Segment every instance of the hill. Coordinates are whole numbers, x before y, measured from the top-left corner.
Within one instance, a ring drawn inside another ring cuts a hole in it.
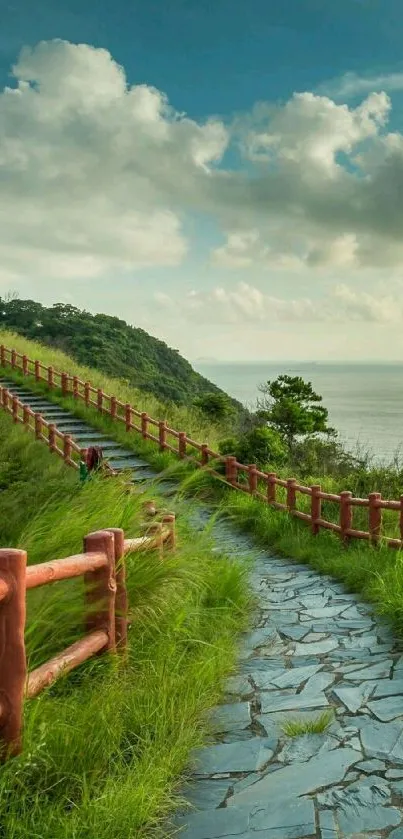
[[[169,347],[162,341],[150,335],[142,329],[131,326],[121,319],[104,314],[92,314],[68,304],[56,304],[48,308],[33,300],[10,299],[0,299],[0,328],[12,330],[25,337],[64,351],[81,364],[94,367],[115,378],[125,379],[130,384],[141,390],[152,394],[162,401],[171,401],[179,405],[191,405],[196,397],[206,393],[224,393],[218,387],[194,370],[189,362],[180,355],[178,351]],[[242,408],[238,402],[230,400],[238,409]]]

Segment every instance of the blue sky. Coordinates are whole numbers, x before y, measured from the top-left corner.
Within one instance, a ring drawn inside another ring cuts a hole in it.
[[[0,237],[0,294],[12,289],[50,303],[62,299],[96,310],[111,311],[177,345],[190,359],[208,355],[226,359],[290,358],[403,358],[400,317],[403,312],[401,230],[403,226],[403,60],[402,53],[403,7],[400,0],[277,0],[136,2],[42,2],[32,11],[32,2],[3,2],[0,41],[0,88],[19,88],[18,95],[0,94],[0,186],[5,197]]]

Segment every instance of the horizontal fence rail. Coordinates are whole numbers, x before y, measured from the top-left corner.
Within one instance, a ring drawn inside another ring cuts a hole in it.
[[[70,395],[125,426],[126,430],[137,432],[145,440],[149,440],[158,444],[160,451],[169,451],[211,474],[229,486],[258,498],[277,510],[285,512],[309,525],[313,536],[323,529],[335,532],[346,545],[350,539],[366,540],[375,547],[381,543],[397,550],[403,548],[403,494],[398,501],[382,499],[381,493],[372,492],[367,498],[355,498],[350,491],[344,491],[339,494],[324,493],[319,485],[307,486],[300,485],[295,478],[281,479],[273,472],[262,472],[254,464],[246,465],[239,463],[234,456],[224,456],[210,449],[206,443],[201,444],[189,437],[185,431],[178,431],[169,427],[165,420],[157,420],[95,387],[65,372],[58,371],[1,344],[0,349],[0,366],[17,371],[24,376],[31,376],[51,389],[57,389],[65,396]],[[64,457],[65,461],[77,468],[77,456],[81,455],[78,448],[68,435],[63,435],[2,388],[0,392],[0,403],[13,417],[15,422],[22,422],[36,432],[37,437],[47,442],[51,450]],[[393,510],[399,513],[399,538],[383,538],[382,533],[382,510]],[[353,507],[363,507],[368,509],[368,531],[353,528]],[[338,523],[326,520],[322,514],[323,502],[336,504],[339,508]],[[298,509],[298,496],[310,497],[310,513]],[[285,491],[285,501],[278,498],[278,487]]]
[[[128,618],[128,597],[126,587],[126,556],[135,551],[157,549],[162,560],[164,546],[173,549],[176,543],[174,514],[166,514],[161,520],[148,524],[146,536],[126,540],[123,529],[111,528],[88,534],[84,539],[83,553],[27,567],[27,553],[23,550],[0,548],[0,756],[2,760],[20,753],[22,746],[22,725],[24,700],[34,698],[44,689],[52,684],[62,675],[74,669],[93,656],[105,653],[124,654],[127,648]],[[24,638],[27,590],[80,576],[84,578],[85,601],[84,620],[86,633],[83,637],[28,674]]]

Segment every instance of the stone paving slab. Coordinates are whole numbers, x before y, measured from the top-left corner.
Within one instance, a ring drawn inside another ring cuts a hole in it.
[[[174,824],[185,839],[309,839],[403,839],[403,652],[385,621],[376,617],[371,608],[326,575],[321,576],[310,569],[257,550],[252,540],[235,532],[229,523],[217,522],[212,533],[218,547],[233,555],[252,554],[256,559],[251,578],[258,605],[254,628],[241,639],[238,672],[228,680],[226,703],[211,714],[213,733],[233,725],[230,743],[214,743],[202,749],[202,770],[189,770],[188,811],[181,811]],[[306,729],[326,711],[329,715],[327,729],[314,733]],[[289,736],[287,726],[298,722],[302,727],[299,736]]]

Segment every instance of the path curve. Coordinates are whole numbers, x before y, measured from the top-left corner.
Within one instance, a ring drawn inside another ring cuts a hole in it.
[[[181,839],[326,839],[403,839],[403,646],[395,641],[391,629],[365,604],[329,577],[321,575],[307,567],[257,549],[250,537],[238,533],[228,522],[214,522],[212,532],[214,547],[230,556],[254,556],[251,584],[258,603],[254,628],[242,636],[238,673],[227,681],[225,702],[210,715],[215,739],[192,757],[192,777],[185,795],[194,810],[178,815],[175,826],[183,828]],[[102,445],[118,470],[131,468],[133,482],[147,482],[157,476],[145,461],[48,400],[4,378],[1,383],[64,431],[68,432],[82,445]],[[325,732],[291,737],[283,732],[284,723],[313,721],[326,711],[334,711],[334,718]],[[204,528],[212,512],[197,506],[192,516],[195,528]],[[172,491],[172,485],[165,484],[165,491]]]

